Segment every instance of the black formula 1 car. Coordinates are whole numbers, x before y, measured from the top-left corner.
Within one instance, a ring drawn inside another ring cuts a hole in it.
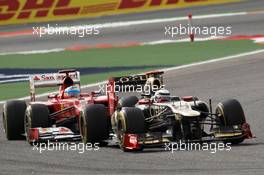
[[[152,85],[156,85],[160,87],[157,91],[146,95],[145,92],[140,100],[135,96],[129,96],[120,99],[115,112],[111,118],[113,131],[116,133],[117,139],[120,146],[124,151],[133,150],[142,150],[146,145],[160,144],[168,142],[201,142],[221,141],[232,144],[238,144],[246,140],[254,137],[251,132],[250,127],[246,120],[242,107],[238,100],[234,99],[230,99],[222,102],[217,105],[214,113],[212,109],[211,100],[209,100],[209,105],[203,101],[199,100],[197,97],[191,96],[180,97],[176,96],[172,96],[168,90],[162,88],[163,84],[162,73],[154,80],[150,81]],[[117,79],[117,84],[120,84],[120,78]],[[131,81],[130,85],[136,84]]]

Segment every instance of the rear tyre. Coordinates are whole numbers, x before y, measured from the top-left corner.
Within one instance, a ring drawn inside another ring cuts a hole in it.
[[[92,104],[94,105],[89,105],[85,108],[83,112],[79,119],[80,133],[81,134],[83,143],[95,143],[97,142],[102,144],[106,143],[104,142],[103,141],[109,138],[109,130],[108,125],[109,127],[108,120],[107,109],[104,105],[98,104]]]
[[[124,134],[144,134],[145,132],[145,118],[143,113],[139,108],[129,107],[124,107],[126,108],[122,108],[118,115],[117,130],[117,135],[120,142],[119,144],[121,149],[123,149],[123,151],[130,151],[126,149],[124,143]],[[143,147],[141,147],[137,150],[143,150]]]
[[[47,106],[43,104],[32,104],[27,107],[25,115],[25,130],[27,141],[30,142],[29,137],[29,132],[30,128],[35,128],[40,127],[44,128],[51,127],[51,121],[49,115],[49,110]]]
[[[24,134],[24,118],[26,107],[26,102],[24,101],[19,101],[15,100],[17,101],[8,101],[4,104],[3,111],[3,125],[4,131],[8,140],[19,140],[25,138],[21,135]]]
[[[135,96],[127,96],[129,97],[124,97],[119,100],[119,102],[118,102],[120,107],[136,107],[134,106],[138,103],[139,99]]]
[[[246,122],[246,121],[243,109],[240,103],[235,99],[230,99],[218,104],[216,108],[216,113],[219,118],[220,124],[220,126],[226,126],[241,125]],[[229,139],[225,142],[229,142],[232,144],[238,144],[244,141],[245,138],[241,137],[243,138]]]

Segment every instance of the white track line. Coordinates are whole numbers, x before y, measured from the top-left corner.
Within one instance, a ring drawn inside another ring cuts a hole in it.
[[[260,38],[256,38],[254,39],[255,43],[264,43],[264,37],[258,37]]]
[[[187,38],[176,40],[159,40],[157,41],[145,42],[139,45],[156,45],[161,44],[176,43],[190,42],[190,38],[189,37]],[[210,36],[212,37],[200,38],[196,38],[194,39],[196,43],[197,42],[208,41],[212,40],[223,39],[227,37],[225,36]]]
[[[18,79],[7,80],[3,80],[1,81],[0,79],[0,85],[2,83],[6,83],[19,82],[24,82],[29,80],[29,78],[22,78]]]
[[[95,83],[84,85],[83,84],[82,89],[84,89],[92,87],[98,86],[102,84],[106,84],[108,82],[106,81],[100,81],[102,82]],[[57,91],[53,91],[45,93],[37,95],[36,94],[36,98],[47,97],[49,94],[53,93],[57,93]],[[18,100],[28,100],[31,98],[28,96],[20,98],[16,99]],[[0,105],[6,102],[4,101],[0,101]]]
[[[48,29],[47,27],[46,31],[50,30],[54,31],[54,27],[56,27],[56,31],[68,31],[72,30],[73,27],[77,29],[83,29],[84,27],[93,28],[97,27],[98,29],[107,28],[111,28],[126,27],[138,25],[150,24],[163,23],[179,21],[187,20],[190,19],[186,16],[187,17],[179,17],[165,18],[161,18],[145,20],[128,21],[124,21],[109,23],[96,24],[88,25],[78,25],[66,27],[52,26],[53,27],[52,29]],[[247,12],[237,12],[235,13],[223,13],[217,14],[199,15],[195,15],[193,16],[193,20],[198,19],[205,19],[220,18],[224,17],[241,16],[251,14]],[[43,53],[60,52],[66,50],[63,48],[54,48],[56,49],[44,50],[22,51],[20,52],[4,52],[0,53],[0,56],[10,55],[17,54],[21,54],[25,55],[32,54]]]
[[[19,78],[23,77],[21,78],[26,77],[28,77],[32,74],[24,74],[12,75],[8,75],[0,74],[0,79],[14,78]]]
[[[11,55],[20,54],[24,55],[39,54],[49,53],[56,52],[60,52],[65,51],[65,48],[54,48],[56,49],[44,50],[36,50],[30,51],[12,52],[0,53],[0,56],[7,55]],[[189,37],[187,38],[176,40],[160,40],[147,42],[143,42],[139,45],[156,45],[160,44],[177,43],[190,42],[190,38]],[[223,39],[228,37],[226,36],[210,36],[212,37],[199,38],[195,38],[195,42],[207,41],[212,40]],[[264,37],[260,37],[262,38],[250,39],[252,40],[256,43],[264,42]]]
[[[261,53],[264,53],[264,49],[260,50],[255,50],[255,51],[238,54],[225,57],[219,58],[214,59],[206,61],[198,62],[185,65],[172,67],[170,68],[162,69],[160,70],[166,72],[170,71],[187,68],[201,65],[218,62],[221,61],[234,59],[236,58],[248,56]],[[83,89],[91,87],[99,86],[99,85],[107,83],[107,81],[100,81],[102,82],[94,83],[82,86]],[[38,98],[47,96],[51,93],[57,93],[55,92],[49,92],[35,96]],[[27,97],[23,97],[18,99],[19,100],[29,100],[29,99],[28,95]],[[5,103],[5,101],[0,101],[0,105],[1,104]]]
[[[207,61],[203,61],[189,64],[185,65],[179,66],[163,69],[161,70],[166,72],[169,71],[181,69],[192,67],[206,64],[218,62],[222,61],[229,60],[237,58],[242,57],[253,55],[261,53],[264,53],[264,49],[260,49],[262,50],[257,50],[249,52],[233,55],[225,57],[213,59]]]
[[[150,24],[163,23],[179,21],[188,20],[190,19],[186,16],[182,17],[178,17],[164,18],[160,18],[144,20],[128,21],[124,21],[108,23],[99,24],[83,25],[77,25],[68,27],[57,27],[58,31],[72,30],[72,27],[76,28],[77,29],[85,27],[96,27],[100,29],[105,28],[112,28],[125,27],[139,25]],[[207,19],[218,18],[236,16],[241,16],[251,14],[247,12],[237,12],[235,13],[223,13],[215,14],[199,15],[195,15],[193,16],[193,20],[198,19]],[[52,29],[53,31],[55,30],[53,29]]]
[[[19,54],[22,55],[38,54],[42,54],[54,52],[60,52],[66,50],[63,48],[54,48],[56,49],[44,50],[37,50],[27,51],[11,52],[4,52],[0,53],[0,56],[13,55]]]
[[[0,56],[15,55],[24,55],[41,54],[47,53],[60,52],[65,51],[65,48],[54,48],[56,49],[44,50],[35,50],[29,51],[11,52],[6,52],[0,53]],[[189,37],[187,38],[176,40],[162,40],[147,42],[143,42],[139,45],[155,45],[160,44],[175,43],[190,42],[190,38]],[[213,37],[203,38],[195,38],[195,42],[205,41],[217,39],[226,38],[223,36],[211,36]]]

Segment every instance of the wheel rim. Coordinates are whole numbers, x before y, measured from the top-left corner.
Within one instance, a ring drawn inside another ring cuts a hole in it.
[[[25,132],[26,138],[29,142],[29,131],[31,127],[31,125],[29,120],[30,120],[28,116],[26,114],[25,119],[25,123],[24,121],[25,125]]]
[[[222,125],[226,125],[226,122],[223,109],[221,106],[218,106],[216,109],[216,113],[218,118],[220,121],[220,122]]]
[[[87,143],[88,139],[87,141],[87,129],[85,124],[84,121],[83,117],[81,117],[80,120],[80,133],[82,137],[82,141],[85,143]]]
[[[7,120],[6,122],[5,112],[4,111],[2,115],[3,121],[3,129],[5,133],[7,132],[6,128],[7,126],[7,122],[6,124]]]
[[[31,121],[30,112],[28,109],[26,112],[24,123],[25,135],[28,142],[29,142],[29,131],[31,127],[32,129]]]
[[[7,111],[6,104],[4,104],[3,109],[4,109],[3,112],[2,116],[3,120],[3,127],[4,131],[8,137],[7,123],[7,116],[6,118]]]
[[[124,140],[124,129],[122,125],[122,121],[120,119],[118,122],[117,132],[118,130],[118,138],[120,141],[120,147],[123,148]]]

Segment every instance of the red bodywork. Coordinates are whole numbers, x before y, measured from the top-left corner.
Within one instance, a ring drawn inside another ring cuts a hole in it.
[[[31,128],[30,130],[29,139],[33,141],[37,141],[42,133],[51,135],[55,132],[61,134],[77,134],[80,132],[74,133],[69,133],[72,131],[64,126],[65,121],[73,120],[72,123],[79,131],[79,119],[81,112],[85,109],[86,105],[91,104],[102,104],[106,106],[108,111],[108,115],[110,118],[116,110],[118,102],[118,97],[116,94],[115,86],[118,84],[130,84],[137,85],[139,84],[144,85],[148,78],[158,76],[164,73],[160,71],[154,71],[139,75],[131,76],[110,78],[106,86],[106,92],[102,94],[102,93],[93,92],[87,93],[81,93],[78,98],[74,97],[66,97],[64,94],[65,89],[70,86],[78,85],[80,89],[80,73],[74,70],[63,70],[58,73],[52,74],[35,75],[30,78],[30,94],[31,100],[30,104],[36,104],[34,103],[43,104],[48,107],[51,119],[56,126],[56,128]],[[52,87],[55,86],[59,86],[59,93],[54,95],[54,94],[49,95],[47,101],[35,101],[35,88],[40,87]],[[137,142],[137,136],[129,134],[125,135],[125,140],[127,149],[138,149],[139,145]],[[138,103],[145,104],[150,103],[149,99],[143,99]]]
[[[118,99],[114,91],[109,90],[106,94],[102,94],[98,92],[82,93],[77,97],[69,97],[65,96],[64,92],[67,87],[75,85],[80,87],[79,72],[72,70],[61,71],[56,74],[50,74],[36,75],[30,78],[30,92],[31,100],[30,104],[43,104],[47,106],[50,114],[50,118],[59,130],[57,131],[61,134],[67,133],[68,131],[63,130],[63,123],[68,122],[66,121],[72,120],[72,125],[76,124],[77,132],[79,129],[79,119],[81,112],[87,105],[92,104],[101,104],[105,105],[108,109],[108,115],[109,117],[114,113]],[[59,94],[53,94],[49,95],[47,101],[35,101],[35,87],[51,87],[54,86],[59,86]],[[40,129],[35,128],[31,128],[29,136],[30,140],[38,140],[39,136]],[[114,86],[114,82],[110,81],[109,80],[110,86]]]
[[[61,112],[56,115],[54,119],[59,122],[64,119],[73,116],[79,116],[80,112],[86,104],[102,104],[108,107],[109,116],[111,116],[115,110],[116,105],[119,98],[115,95],[114,86],[114,81],[109,80],[107,85],[108,89],[106,94],[102,94],[99,92],[81,93],[78,98],[74,97],[66,97],[64,94],[65,89],[70,86],[78,85],[80,89],[80,82],[78,81],[74,82],[76,77],[77,81],[79,76],[76,71],[72,70],[62,70],[57,74],[51,75],[45,74],[47,75],[36,75],[32,78],[31,87],[31,94],[30,92],[31,100],[31,104],[38,103],[44,104],[48,106],[51,115],[57,112]],[[54,94],[49,95],[47,101],[41,102],[35,102],[35,87],[44,87],[55,86],[59,84],[59,93],[54,95]],[[39,80],[44,82],[42,85],[41,83],[37,84]],[[53,83],[49,82],[51,80],[58,82]],[[64,110],[68,108],[70,110]]]
[[[56,120],[56,123],[62,122],[65,119],[69,118],[73,116],[77,116],[77,118],[80,114],[80,112],[86,105],[91,104],[103,104],[107,106],[108,106],[108,97],[104,95],[102,96],[96,96],[95,94],[91,93],[89,94],[81,94],[80,98],[67,98],[65,99],[63,98],[59,95],[53,98],[52,98],[45,102],[30,102],[33,103],[40,103],[44,104],[48,107],[51,114],[52,116],[52,114],[60,111],[60,113],[59,113],[52,118],[52,119]],[[70,110],[65,110],[65,109],[69,109]],[[75,108],[70,108],[73,107]],[[110,117],[110,112],[109,115]]]

